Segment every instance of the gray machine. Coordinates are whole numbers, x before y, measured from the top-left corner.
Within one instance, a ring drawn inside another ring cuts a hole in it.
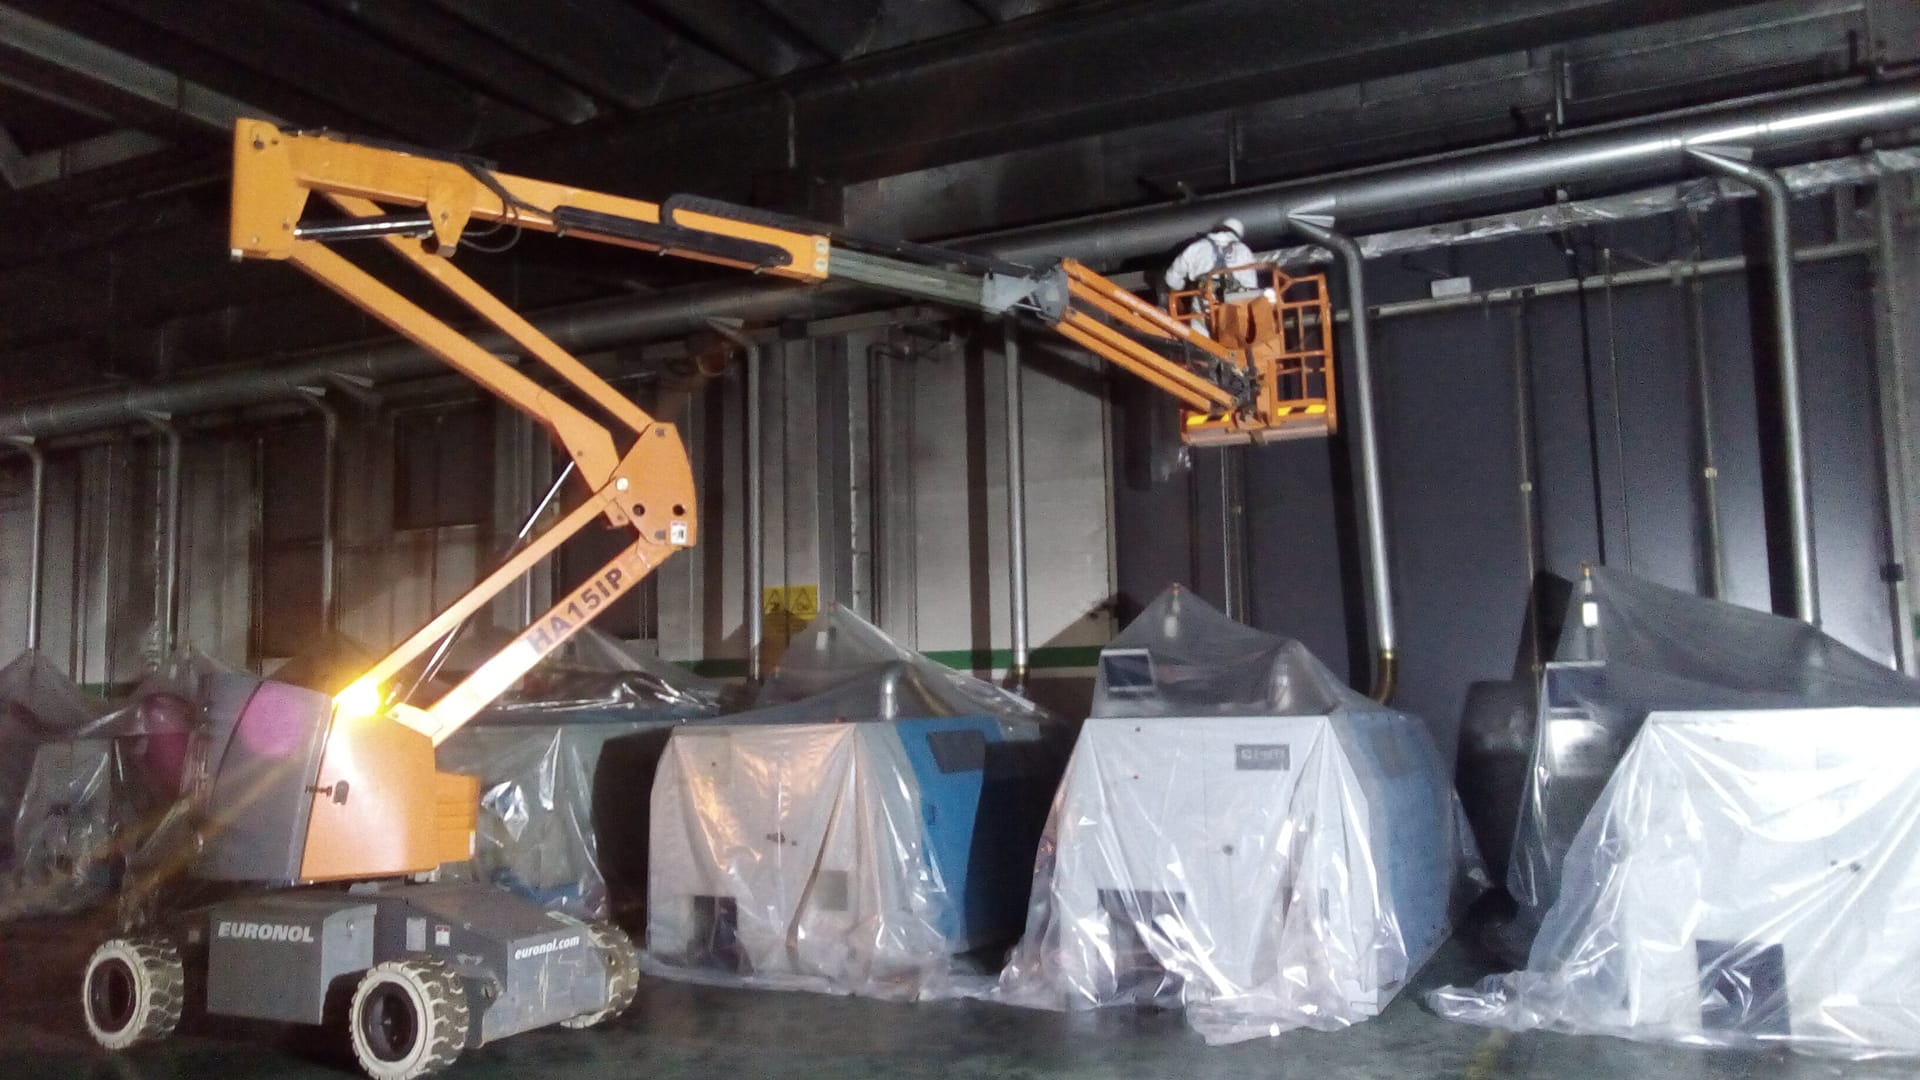
[[[313,691],[242,675],[220,675],[207,686],[209,741],[200,779],[200,840],[191,873],[231,894],[229,899],[181,913],[144,935],[112,939],[96,951],[88,967],[83,995],[87,1027],[101,1045],[116,1050],[164,1037],[177,1026],[188,994],[203,995],[208,1015],[292,1023],[347,1025],[359,1064],[376,1080],[408,1080],[450,1065],[464,1049],[551,1024],[587,1027],[624,1011],[637,991],[637,963],[632,944],[617,927],[552,911],[491,885],[396,881],[296,887],[314,795],[340,797],[316,787],[331,721],[331,699]]]

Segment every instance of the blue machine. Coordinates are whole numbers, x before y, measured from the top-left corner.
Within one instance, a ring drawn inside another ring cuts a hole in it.
[[[1366,795],[1367,827],[1363,830],[1374,851],[1375,866],[1384,867],[1385,889],[1411,970],[1440,946],[1450,931],[1449,904],[1457,851],[1450,817],[1452,798],[1441,771],[1434,768],[1435,750],[1423,731],[1395,713],[1347,713],[1342,738],[1352,741],[1347,757]]]
[[[953,957],[1011,943],[1022,930],[1036,851],[1059,772],[1059,756],[1052,743],[988,715],[798,724],[687,725],[673,732],[656,781],[651,818],[648,930],[649,954],[665,963],[844,992],[905,997],[949,969]]]
[[[920,817],[925,830],[924,851],[946,888],[949,903],[935,924],[956,954],[1012,941],[1022,928],[1037,845],[1057,777],[1046,766],[1046,749],[1034,740],[1007,740],[999,721],[985,717],[898,720],[892,725],[902,744],[920,790]]]

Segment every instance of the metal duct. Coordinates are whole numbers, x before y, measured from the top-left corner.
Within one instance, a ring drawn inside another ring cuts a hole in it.
[[[28,563],[26,650],[39,649],[46,503],[46,460],[44,452],[30,439],[14,439],[15,444],[29,458],[31,474],[30,540]]]
[[[144,418],[163,439],[166,460],[163,493],[164,504],[162,525],[163,561],[158,588],[156,620],[159,631],[157,656],[162,659],[170,655],[177,641],[178,630],[179,576],[182,554],[181,544],[183,473],[183,438],[171,416],[161,413],[149,413]]]
[[[1371,697],[1385,704],[1390,701],[1395,690],[1397,654],[1382,475],[1374,395],[1374,379],[1370,347],[1370,321],[1364,273],[1364,257],[1358,244],[1349,236],[1333,231],[1325,219],[1298,215],[1287,219],[1290,228],[1337,254],[1343,266],[1351,326],[1354,411],[1361,458],[1361,481],[1376,651],[1376,663]]]
[[[336,620],[337,536],[336,504],[337,500],[340,421],[339,412],[318,388],[304,388],[303,397],[322,417],[323,449],[320,498],[321,508],[321,548],[320,605],[322,629],[329,636],[335,630]],[[531,614],[524,621],[531,622]]]
[[[747,674],[757,680],[763,676],[764,626],[763,592],[764,584],[763,531],[764,410],[762,374],[766,350],[781,346],[762,346],[746,350],[744,390],[747,434],[745,453],[746,491],[746,617]]]
[[[1165,250],[1229,215],[1240,217],[1255,233],[1278,236],[1293,213],[1325,214],[1347,222],[1417,209],[1428,209],[1584,181],[1649,182],[1693,176],[1686,151],[1695,146],[1738,145],[1765,153],[1920,124],[1920,81],[1903,81],[1699,113],[1507,146],[1342,177],[1252,188],[1199,200],[1082,217],[1047,226],[965,239],[970,250],[1013,261],[1045,262],[1065,255],[1101,265]],[[0,435],[54,435],[95,429],[135,420],[141,411],[196,412],[293,394],[298,386],[341,374],[382,381],[438,372],[438,363],[406,343],[337,350],[274,368],[247,368],[158,387],[108,390],[0,411]],[[548,313],[532,320],[561,346],[576,352],[689,333],[717,316],[767,322],[851,304],[859,290],[833,287],[808,288],[747,282],[675,291],[649,299],[600,302]],[[506,342],[481,338],[489,349],[507,349]]]
[[[1180,204],[1114,212],[987,238],[968,247],[1010,261],[1041,261],[1065,255],[1104,265],[1161,250],[1208,229],[1226,216],[1238,217],[1252,234],[1275,237],[1285,232],[1288,217],[1300,214],[1324,215],[1347,223],[1420,209],[1430,209],[1501,196],[1548,190],[1582,181],[1650,182],[1696,175],[1687,152],[1692,147],[1740,146],[1763,153],[1835,139],[1856,137],[1920,124],[1920,83],[1911,80],[1604,129],[1324,180],[1262,186]]]
[[[1008,500],[1011,654],[1009,681],[1014,688],[1024,692],[1028,679],[1030,660],[1024,447],[1025,426],[1022,376],[1024,372],[1020,357],[1020,329],[1016,320],[1008,319],[1003,324],[1003,365],[1005,382],[1007,495]]]
[[[1793,288],[1793,260],[1790,215],[1791,193],[1777,172],[1743,159],[1739,148],[1695,147],[1688,150],[1689,156],[1708,170],[1749,184],[1759,195],[1765,209],[1768,250],[1768,270],[1772,296],[1780,388],[1788,510],[1796,618],[1816,627],[1820,624],[1814,535],[1810,507]]]

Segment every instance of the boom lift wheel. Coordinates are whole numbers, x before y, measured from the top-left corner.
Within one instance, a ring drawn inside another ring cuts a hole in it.
[[[607,970],[608,1004],[604,1008],[561,1022],[563,1026],[573,1029],[583,1029],[596,1026],[625,1012],[638,994],[638,964],[633,944],[629,936],[617,926],[606,922],[595,922],[588,925],[587,939],[601,956]]]
[[[158,937],[114,938],[97,947],[87,966],[82,992],[84,1016],[89,1032],[100,1045],[111,1050],[123,1050],[140,1043],[162,1040],[173,1032],[181,1018],[185,995],[185,977],[181,956],[172,941]]]
[[[416,956],[376,965],[363,976],[353,996],[349,1016],[351,1043],[362,1070],[375,1080],[410,1080],[448,1067],[457,1059],[465,1045],[471,1015],[465,993],[452,967],[433,957]]]

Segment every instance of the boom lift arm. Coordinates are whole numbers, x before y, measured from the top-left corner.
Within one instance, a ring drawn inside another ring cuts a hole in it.
[[[840,281],[995,314],[1025,313],[1177,399],[1186,414],[1182,434],[1192,443],[1242,442],[1328,432],[1332,423],[1331,324],[1319,278],[1292,278],[1265,266],[1273,286],[1262,295],[1227,295],[1231,271],[1160,310],[1072,259],[1040,270],[916,244],[864,242],[826,226],[687,195],[657,204],[499,173],[478,161],[282,129],[264,121],[243,119],[236,126],[230,245],[232,257],[286,260],[538,422],[573,460],[588,496],[337,695],[307,838],[305,881],[425,872],[449,856],[473,830],[473,807],[457,779],[434,771],[431,750],[669,556],[697,540],[695,495],[687,453],[675,427],[646,413],[451,263],[475,225],[532,229],[691,259],[802,282]],[[596,517],[634,531],[631,545],[425,710],[387,699],[391,680]],[[376,237],[604,415],[591,416],[334,251],[331,244]],[[423,818],[405,794],[409,788],[439,791],[432,828],[415,822],[412,839],[376,856],[355,847],[355,838],[388,826],[394,815]],[[370,787],[399,792],[352,802],[338,793]],[[307,216],[317,194],[343,216]]]

